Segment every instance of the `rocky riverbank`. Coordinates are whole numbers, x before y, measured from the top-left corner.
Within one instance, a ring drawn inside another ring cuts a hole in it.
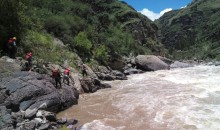
[[[102,82],[101,80],[125,80],[127,79],[126,75],[140,73],[147,71],[153,71],[165,69],[166,70],[174,68],[179,68],[190,67],[199,63],[196,61],[175,61],[162,57],[151,55],[140,55],[136,57],[124,59],[120,64],[123,64],[122,72],[118,70],[113,70],[109,67],[101,66],[96,66],[90,67],[86,65],[88,76],[83,78],[81,74],[77,69],[69,67],[71,71],[70,76],[70,84],[68,85],[63,83],[60,89],[55,88],[55,83],[50,75],[53,68],[58,67],[63,72],[67,65],[57,65],[49,63],[35,63],[31,71],[21,71],[23,62],[22,58],[12,59],[5,57],[0,58],[0,129],[7,130],[15,129],[18,130],[24,129],[31,130],[37,129],[41,130],[48,129],[56,129],[60,128],[64,125],[71,129],[75,129],[76,119],[56,119],[56,113],[66,109],[67,108],[78,103],[79,95],[81,93],[91,93],[95,92],[99,89],[110,88],[111,86]],[[220,62],[211,62],[207,63],[216,65]]]
[[[20,65],[21,60],[15,59],[11,59],[3,56],[0,60],[0,78],[1,76],[0,85],[0,129],[5,130],[10,130],[14,129],[19,130],[32,130],[37,129],[41,130],[50,129],[56,129],[60,128],[65,125],[70,128],[74,128],[74,124],[78,121],[74,119],[69,120],[56,118],[56,113],[78,103],[79,93],[86,92],[94,92],[99,89],[112,87],[110,85],[101,83],[101,81],[97,79],[88,77],[83,78],[72,68],[71,78],[70,85],[62,84],[62,88],[59,89],[55,88],[55,83],[51,76],[50,72],[54,65],[48,64],[43,67],[35,66],[32,71],[19,71],[22,69]],[[65,68],[60,66],[61,71]]]

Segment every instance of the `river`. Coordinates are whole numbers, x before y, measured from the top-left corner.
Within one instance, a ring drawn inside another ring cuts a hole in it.
[[[180,69],[164,70],[153,72],[149,72],[142,74],[137,74],[128,76],[128,80],[120,81],[115,81],[109,82],[112,86],[112,88],[100,90],[98,92],[90,94],[85,94],[80,96],[79,104],[72,107],[56,115],[59,117],[74,118],[79,120],[79,124],[84,124],[81,129],[84,130],[220,130],[220,66],[197,66],[193,67]]]

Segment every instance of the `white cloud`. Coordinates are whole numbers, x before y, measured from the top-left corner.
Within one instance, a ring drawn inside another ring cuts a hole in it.
[[[187,5],[186,5],[182,7],[180,8],[182,9],[187,7]]]
[[[146,9],[141,10],[143,11],[138,11],[141,13],[146,16],[153,21],[156,19],[160,18],[163,14],[172,10],[172,8],[167,8],[160,12],[161,13],[156,13],[152,11],[149,11],[151,10],[144,8]]]

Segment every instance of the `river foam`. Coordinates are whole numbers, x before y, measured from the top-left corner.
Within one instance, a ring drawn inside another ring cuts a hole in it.
[[[113,88],[101,90],[93,94],[87,94],[80,97],[79,104],[65,111],[58,114],[59,117],[75,118],[79,119],[80,123],[84,124],[81,129],[86,130],[165,130],[220,130],[220,66],[197,66],[188,68],[168,70],[164,70],[153,72],[148,72],[143,74],[131,75],[128,80],[122,81],[117,81],[109,82],[112,84]]]

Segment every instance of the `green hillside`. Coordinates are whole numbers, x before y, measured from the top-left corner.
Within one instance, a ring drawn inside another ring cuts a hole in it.
[[[84,61],[89,62],[94,61],[104,65],[114,60],[115,57],[119,56],[123,56],[143,54],[166,54],[165,50],[160,42],[158,42],[158,29],[156,25],[146,17],[136,11],[124,2],[116,0],[40,0],[0,0],[0,36],[1,50],[6,51],[5,46],[9,37],[16,36],[18,39],[18,45],[24,52],[30,49],[34,51],[35,56],[45,60],[45,61],[62,62],[67,58],[75,58],[74,53],[78,54]],[[53,44],[53,37],[59,38],[64,43],[66,47],[62,48]]]
[[[161,31],[161,40],[164,45],[168,48],[170,53],[172,54],[174,58],[183,59],[195,58],[202,59],[216,59],[220,60],[220,4],[220,0],[195,0],[185,8],[178,10],[172,11],[167,13],[158,20],[156,22],[159,27]]]

